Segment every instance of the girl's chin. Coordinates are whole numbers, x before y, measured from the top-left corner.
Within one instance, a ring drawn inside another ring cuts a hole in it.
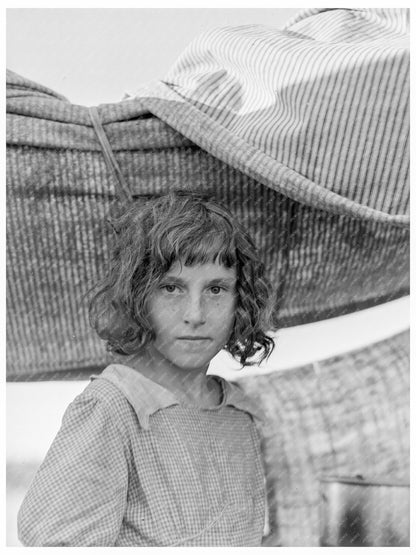
[[[200,360],[174,359],[169,361],[176,367],[186,371],[205,372],[208,368],[210,360]]]
[[[152,345],[151,351],[153,355],[152,358],[160,358],[166,363],[185,371],[206,371],[211,361],[217,353],[219,351],[211,349],[208,352],[202,348],[197,349],[193,344],[190,347],[185,341],[180,349],[170,349],[158,348],[158,345]]]

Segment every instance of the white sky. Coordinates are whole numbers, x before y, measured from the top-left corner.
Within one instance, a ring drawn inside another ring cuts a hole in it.
[[[299,10],[295,9],[211,9],[207,8],[189,9],[178,8],[132,9],[7,9],[7,24],[6,61],[7,68],[51,88],[67,97],[74,104],[91,105],[120,101],[126,91],[133,91],[145,82],[161,79],[182,51],[197,35],[213,27],[254,23],[282,26]]]

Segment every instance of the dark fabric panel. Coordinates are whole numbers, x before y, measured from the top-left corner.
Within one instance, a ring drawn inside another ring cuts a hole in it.
[[[89,329],[84,295],[104,269],[110,232],[106,222],[111,206],[116,204],[114,187],[110,180],[101,153],[72,150],[56,150],[14,146],[8,148],[7,241],[8,376],[12,377],[105,364],[109,359],[102,344]],[[177,187],[193,187],[208,190],[237,216],[253,235],[260,249],[276,294],[276,312],[282,326],[291,326],[339,315],[383,302],[408,293],[408,231],[378,223],[364,222],[315,210],[290,200],[252,180],[195,147],[118,153],[118,161],[134,194],[147,196]]]
[[[361,349],[296,369],[249,377],[239,380],[247,394],[264,408],[265,415],[263,451],[267,471],[271,534],[270,545],[296,546],[319,546],[320,495],[319,482],[323,476],[362,476],[367,480],[399,482],[409,483],[409,453],[410,447],[409,420],[409,332],[404,332],[392,338]]]

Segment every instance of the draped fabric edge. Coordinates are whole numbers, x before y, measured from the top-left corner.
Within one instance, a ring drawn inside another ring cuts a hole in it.
[[[167,84],[161,81],[155,81],[142,85],[132,97],[114,104],[100,104],[97,108],[103,126],[118,122],[134,120],[152,115],[206,152],[275,191],[302,204],[334,214],[344,215],[357,219],[378,222],[404,228],[410,228],[410,216],[402,214],[391,214],[374,209],[338,194],[310,180],[266,154],[244,140],[234,135],[224,127],[199,110]],[[7,103],[7,111],[9,115],[44,119],[61,126],[69,126],[68,133],[65,133],[57,148],[65,148],[68,139],[67,134],[80,133],[88,148],[101,149],[91,122],[89,108],[72,104],[56,93],[9,70],[7,76],[8,85],[18,89],[23,88],[25,93],[23,97],[11,95]],[[6,125],[8,144],[19,144],[15,136],[16,131],[11,126]],[[40,111],[40,105],[47,95],[51,95],[45,109]],[[35,131],[22,120],[23,127],[29,135]],[[82,149],[78,139],[72,148]],[[33,146],[52,146],[36,142]],[[29,91],[33,91],[33,102],[30,101]],[[117,146],[111,144],[113,150],[118,150]]]
[[[344,215],[358,219],[384,223],[406,228],[410,226],[410,218],[406,215],[393,215],[363,205],[329,190],[308,179],[262,152],[235,135],[193,106],[164,82],[154,82],[141,87],[136,93],[135,98],[143,99],[148,110],[154,115],[190,140],[208,153],[268,187],[300,203],[335,214]]]

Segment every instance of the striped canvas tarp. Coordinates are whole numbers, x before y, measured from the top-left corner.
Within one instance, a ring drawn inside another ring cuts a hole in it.
[[[98,114],[122,174],[136,200],[179,187],[208,191],[238,217],[257,242],[275,292],[275,313],[281,326],[294,326],[355,311],[409,294],[408,141],[407,83],[406,10],[318,10],[302,14],[284,31],[255,26],[215,30],[195,41],[172,69],[165,81],[145,86],[136,97],[98,107]],[[89,328],[84,295],[105,268],[111,231],[105,220],[117,202],[116,185],[109,171],[87,107],[74,105],[50,89],[8,71],[7,94],[7,379],[70,378],[102,368],[110,360],[103,345]],[[270,97],[271,86],[275,92],[273,105],[260,100],[258,118],[253,115],[254,98]],[[352,36],[337,43],[337,33],[347,28]],[[316,70],[327,68],[313,79],[308,69],[313,63]],[[314,28],[326,29],[327,36],[313,37]],[[342,49],[352,48],[349,58]],[[264,70],[253,73],[258,65]]]
[[[302,12],[282,30],[261,25],[215,28],[196,38],[177,61],[160,84],[142,88],[137,94],[154,97],[148,106],[161,119],[214,155],[291,198],[315,207],[404,225],[408,222],[409,200],[408,174],[409,170],[409,9],[314,9]]]

